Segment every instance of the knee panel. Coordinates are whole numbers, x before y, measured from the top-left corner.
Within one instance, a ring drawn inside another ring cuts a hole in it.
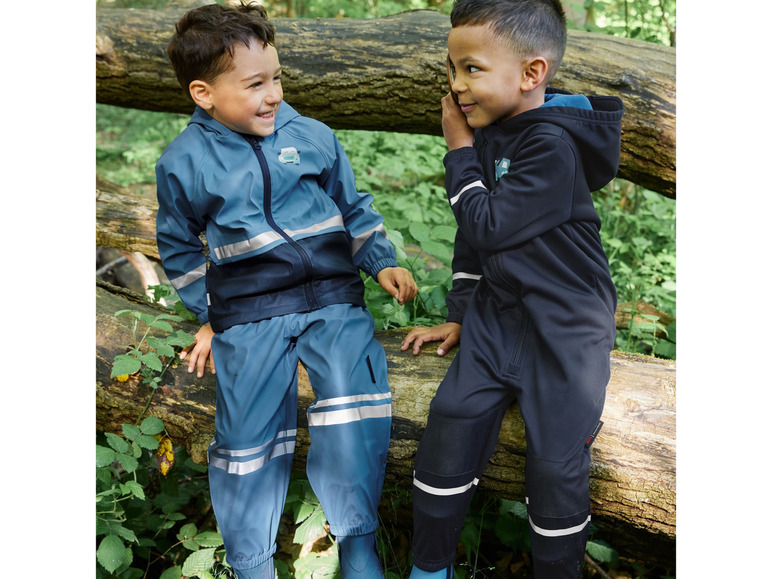
[[[480,474],[489,459],[495,445],[501,420],[501,412],[496,412],[474,418],[461,418],[449,417],[430,412],[427,426],[421,438],[416,455],[415,464],[416,471],[425,472],[444,477],[453,477],[467,473]]]

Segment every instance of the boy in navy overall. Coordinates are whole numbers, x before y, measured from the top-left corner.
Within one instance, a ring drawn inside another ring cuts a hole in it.
[[[224,6],[213,4],[189,11],[178,23],[167,51],[178,79],[197,106],[186,129],[168,147],[156,165],[158,199],[157,242],[164,269],[186,307],[203,323],[194,347],[185,352],[190,371],[202,376],[208,359],[217,379],[215,434],[208,452],[210,490],[215,514],[224,539],[228,561],[240,579],[272,578],[276,536],[285,499],[296,439],[298,361],[306,367],[316,398],[307,413],[310,442],[306,471],[337,539],[342,577],[383,577],[375,542],[379,504],[390,437],[391,403],[384,350],[373,336],[374,322],[364,303],[361,268],[402,304],[416,295],[417,288],[410,272],[397,266],[394,249],[386,237],[381,218],[371,207],[372,196],[357,192],[348,159],[328,126],[300,115],[282,100],[281,71],[272,28],[261,6]],[[198,235],[206,233],[208,260]]]
[[[494,449],[505,409],[516,400],[526,425],[526,491],[534,572],[537,579],[580,577],[590,518],[589,482],[590,444],[599,429],[615,336],[616,294],[599,234],[600,222],[590,194],[614,178],[619,164],[622,103],[617,97],[584,97],[546,88],[562,59],[566,41],[565,15],[558,0],[455,0],[447,46],[453,93],[442,99],[443,130],[449,151],[445,158],[447,195],[458,225],[453,264],[453,287],[447,296],[448,322],[433,328],[417,328],[407,335],[401,349],[412,347],[415,355],[426,341],[441,341],[439,356],[460,341],[460,348],[431,404],[428,423],[415,456],[413,567],[412,578],[451,577],[458,539],[471,498]]]

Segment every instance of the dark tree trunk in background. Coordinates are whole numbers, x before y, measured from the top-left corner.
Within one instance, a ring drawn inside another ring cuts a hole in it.
[[[440,99],[447,91],[445,68],[448,17],[432,11],[415,11],[378,19],[273,19],[277,32],[276,43],[284,72],[282,81],[286,100],[301,113],[324,122],[334,128],[378,130],[441,135]],[[593,33],[569,31],[568,48],[553,85],[577,93],[617,95],[625,102],[621,163],[619,176],[670,197],[675,197],[675,49],[654,44]],[[166,55],[166,46],[183,9],[141,10],[97,8],[96,52],[97,103],[166,112],[191,113],[193,106],[177,83]]]

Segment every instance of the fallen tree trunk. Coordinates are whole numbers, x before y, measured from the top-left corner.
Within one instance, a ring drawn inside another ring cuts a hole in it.
[[[447,91],[445,68],[447,34],[450,26],[448,17],[433,11],[415,11],[378,19],[274,19],[286,99],[302,113],[337,128],[379,130],[440,135],[440,99]],[[675,197],[675,49],[654,44],[593,33],[570,31],[567,51],[552,86],[578,93],[618,95],[625,102],[620,176],[669,197]],[[96,86],[98,103],[158,111],[190,113],[193,105],[178,86],[165,50],[176,22],[185,10],[177,7],[158,10],[113,9],[98,7],[96,26]]]
[[[612,372],[603,419],[605,423],[595,443],[591,479],[593,518],[600,528],[613,530],[617,550],[629,549],[641,561],[674,557],[675,519],[675,363],[614,352],[611,359]],[[386,351],[393,399],[393,430],[387,470],[387,484],[411,489],[413,459],[427,416],[429,403],[453,355],[440,359],[429,346],[418,358],[399,349],[404,331],[377,332],[377,336]],[[125,318],[115,318],[115,311],[129,309],[159,314],[151,305],[127,302],[127,297],[139,300],[140,296],[123,290],[123,296],[97,286],[96,382],[97,426],[100,431],[120,433],[122,424],[135,422],[152,392],[134,376],[124,383],[110,378],[112,360],[131,343],[131,329]],[[206,463],[206,450],[214,431],[215,379],[209,372],[199,380],[182,365],[169,371],[155,392],[148,412],[162,419],[175,442],[184,445],[195,462]],[[480,484],[480,491],[523,501],[524,489],[524,426],[517,407],[508,410],[495,452]],[[309,444],[305,411],[313,401],[313,393],[301,365],[298,444],[296,450],[296,467],[302,470]],[[194,334],[197,327],[180,323],[181,328]]]

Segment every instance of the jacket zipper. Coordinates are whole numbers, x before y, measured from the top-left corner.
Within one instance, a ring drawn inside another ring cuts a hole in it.
[[[250,136],[246,138],[251,145],[257,157],[261,170],[264,184],[263,209],[269,226],[276,232],[293,248],[300,258],[306,278],[312,280],[313,267],[308,252],[280,228],[273,218],[271,207],[272,189],[272,183],[266,157],[259,142],[253,137]],[[305,297],[309,306],[313,309],[319,308],[311,283],[308,282],[304,284]]]

